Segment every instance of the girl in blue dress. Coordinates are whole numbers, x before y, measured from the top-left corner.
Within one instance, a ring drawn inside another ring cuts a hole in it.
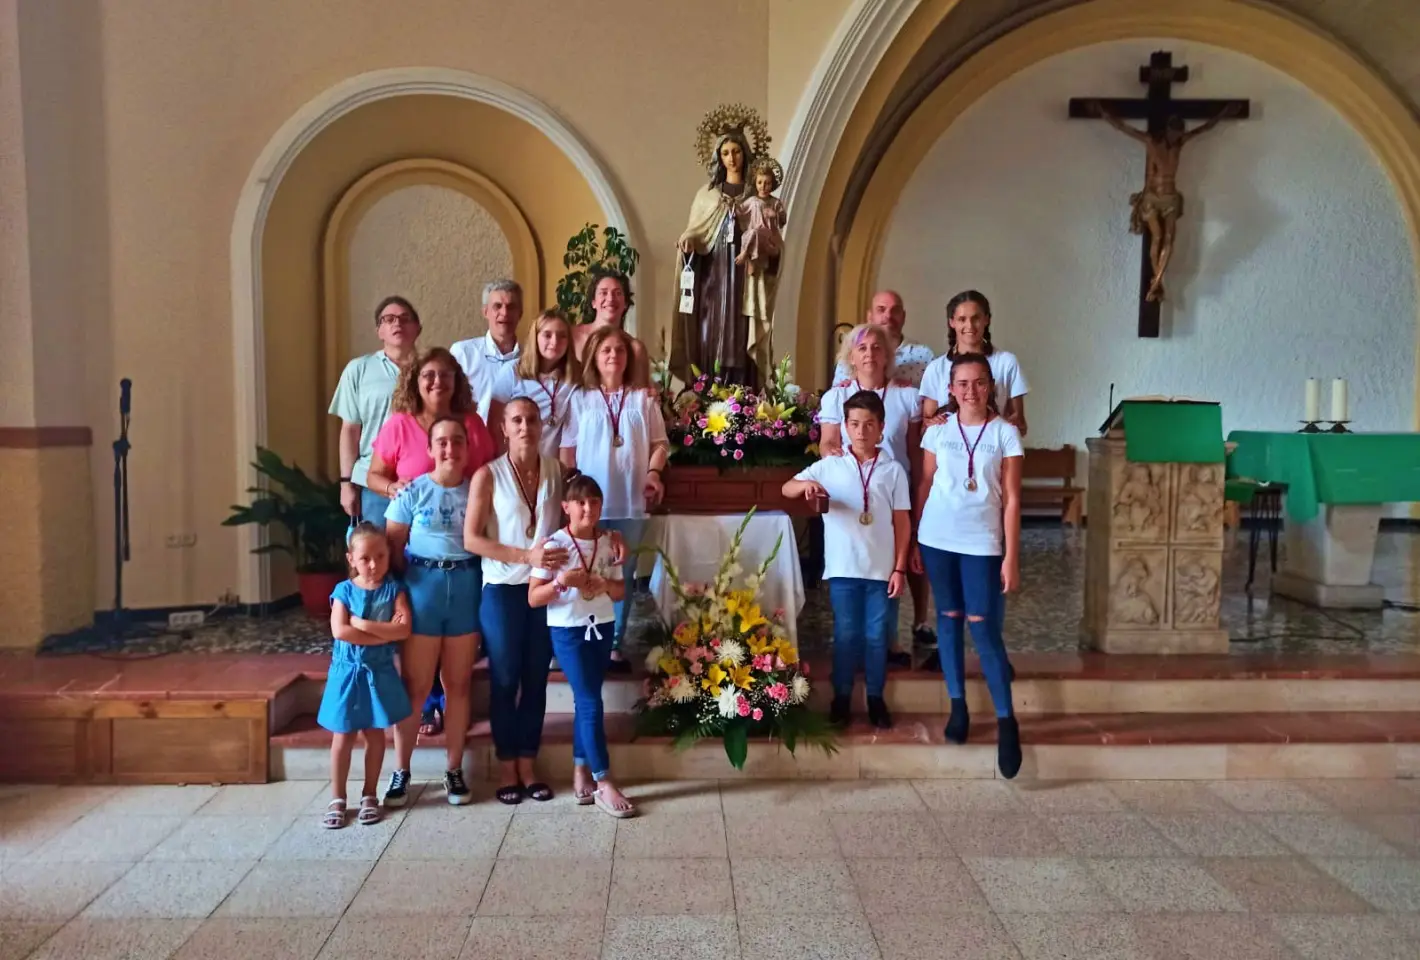
[[[373,525],[362,521],[349,536],[347,557],[352,577],[338,585],[331,596],[331,629],[334,640],[332,660],[318,716],[319,724],[334,734],[331,752],[332,798],[321,822],[328,829],[342,828],[346,822],[346,786],[353,748],[362,731],[364,736],[364,781],[357,820],[362,826],[378,823],[382,817],[377,793],[386,746],[385,730],[410,717],[413,709],[395,663],[395,643],[410,637],[412,622],[411,604],[404,585],[390,574],[390,545],[385,533]]]

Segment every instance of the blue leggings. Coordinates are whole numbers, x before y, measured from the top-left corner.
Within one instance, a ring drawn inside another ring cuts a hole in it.
[[[603,520],[600,525],[607,530],[620,532],[627,550],[627,560],[623,567],[623,578],[625,582],[625,593],[624,600],[615,602],[615,632],[610,649],[620,649],[623,642],[629,617],[629,610],[634,596],[635,580],[641,557],[635,552],[643,540],[647,523],[645,518]]]
[[[573,757],[575,765],[588,767],[595,781],[605,779],[609,771],[609,757],[605,733],[602,688],[611,647],[611,624],[596,624],[589,635],[588,627],[549,627],[551,643],[561,669],[572,691],[574,699]]]
[[[920,551],[937,607],[940,658],[949,695],[953,699],[964,699],[964,631],[970,630],[997,716],[1003,718],[1013,715],[1010,670],[1003,639],[1003,626],[1005,603],[1001,578],[1002,557],[959,554],[922,545]]]

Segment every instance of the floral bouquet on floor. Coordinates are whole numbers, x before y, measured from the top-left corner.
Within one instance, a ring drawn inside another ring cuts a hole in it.
[[[746,386],[729,383],[721,376],[690,368],[695,379],[677,394],[670,390],[669,371],[661,365],[657,371],[673,463],[708,466],[801,466],[816,460],[819,429],[817,414],[819,397],[790,382],[790,357],[786,356],[771,372],[765,386],[757,391]]]
[[[734,582],[744,573],[738,561],[744,532],[754,513],[753,509],[744,518],[712,582],[707,585],[683,584],[666,554],[659,554],[678,602],[677,621],[665,645],[654,647],[648,655],[644,697],[637,705],[637,735],[670,735],[675,749],[686,749],[702,739],[721,738],[731,765],[743,770],[751,737],[775,738],[793,753],[801,742],[836,753],[834,730],[825,716],[808,710],[808,665],[801,663],[783,628],[784,610],[765,616],[757,599],[758,590],[782,543],[782,538],[761,565],[737,589]]]

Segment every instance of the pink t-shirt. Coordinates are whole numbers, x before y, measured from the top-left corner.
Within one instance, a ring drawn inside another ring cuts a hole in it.
[[[414,416],[406,413],[392,413],[382,426],[374,442],[373,449],[387,467],[393,465],[397,480],[405,481],[412,480],[432,471],[434,463],[428,451],[428,435]],[[476,412],[470,412],[464,417],[469,443],[466,477],[471,478],[478,468],[496,457],[495,444],[483,421]]]

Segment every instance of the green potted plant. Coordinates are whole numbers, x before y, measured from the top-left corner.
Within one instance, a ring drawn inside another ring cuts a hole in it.
[[[336,585],[348,576],[345,554],[346,532],[350,521],[340,506],[339,485],[321,476],[311,477],[295,464],[288,465],[273,451],[259,446],[253,468],[269,482],[268,486],[248,488],[253,497],[250,506],[232,505],[232,515],[222,522],[225,527],[255,524],[280,527],[285,533],[285,538],[257,548],[256,553],[285,552],[295,560],[300,595],[304,608],[315,617],[328,617],[330,595]]]
[[[573,323],[588,323],[593,319],[587,286],[594,271],[601,269],[621,272],[629,278],[635,274],[639,258],[638,253],[619,230],[609,226],[601,229],[601,240],[598,239],[598,224],[587,223],[581,231],[569,239],[563,261],[568,271],[559,281],[556,292],[559,307]]]

